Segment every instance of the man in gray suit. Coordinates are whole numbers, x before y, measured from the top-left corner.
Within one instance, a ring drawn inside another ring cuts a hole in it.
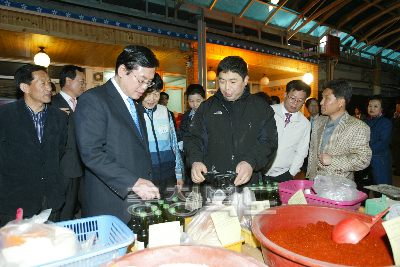
[[[77,141],[82,160],[85,165],[85,204],[87,216],[106,215],[113,215],[127,223],[131,217],[128,210],[129,206],[140,198],[144,200],[153,200],[160,197],[159,192],[152,182],[152,165],[143,113],[137,112],[138,106],[136,102],[146,89],[154,84],[152,80],[159,63],[152,51],[144,46],[131,45],[126,47],[118,57],[116,65],[115,77],[111,78],[106,84],[89,90],[81,95],[75,114],[75,124]]]
[[[74,121],[74,113],[77,103],[77,98],[83,93],[86,86],[86,81],[84,71],[81,67],[71,65],[67,65],[62,68],[60,75],[60,81],[61,91],[51,99],[51,105],[65,111],[69,114],[68,123],[68,136],[65,153],[60,163],[60,168],[67,186],[66,193],[66,200],[60,214],[60,220],[64,221],[73,219],[77,202],[79,188],[84,171],[83,164],[80,157],[76,141]],[[84,217],[84,212],[81,217]]]

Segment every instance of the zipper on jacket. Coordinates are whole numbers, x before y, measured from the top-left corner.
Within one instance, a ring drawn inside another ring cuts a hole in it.
[[[221,100],[218,100],[222,103],[221,104],[228,114],[230,120],[231,130],[231,142],[232,140],[231,144],[232,154],[231,161],[232,171],[236,171],[236,168],[234,168],[234,148],[233,131],[232,118],[228,110]]]

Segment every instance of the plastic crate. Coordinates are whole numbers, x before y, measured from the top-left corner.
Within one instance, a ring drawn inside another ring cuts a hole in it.
[[[310,189],[312,194],[305,194],[305,199],[306,197],[307,204],[320,205],[331,206],[341,208],[349,209],[358,211],[362,201],[368,198],[367,194],[363,193],[364,192],[359,191],[359,198],[355,200],[351,201],[336,201],[323,198],[316,196],[314,192],[311,187],[314,183],[313,181],[303,180],[294,180],[290,181],[279,183],[279,193],[283,204],[288,204],[290,197],[294,195],[300,188],[304,192],[305,189]]]
[[[87,234],[94,232],[96,233],[97,239],[103,246],[96,250],[61,260],[52,262],[41,266],[51,267],[60,266],[67,267],[78,266],[82,267],[86,266],[95,267],[100,265],[122,255],[126,254],[127,246],[131,244],[134,240],[134,235],[126,225],[119,219],[113,216],[106,215],[104,216],[99,216],[56,223],[58,225],[69,228],[75,232],[80,242],[83,243],[86,241]]]
[[[261,246],[260,241],[256,238],[254,234],[246,229],[242,228],[241,229],[241,234],[245,239],[245,243],[254,248],[259,247]]]
[[[242,250],[242,244],[245,240],[245,239],[242,235],[240,239],[240,240],[227,245],[224,245],[223,248],[226,248],[237,252],[241,252]]]

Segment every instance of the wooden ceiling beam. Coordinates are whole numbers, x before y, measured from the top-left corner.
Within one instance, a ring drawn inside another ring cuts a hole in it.
[[[209,8],[211,10],[212,10],[214,6],[217,1],[218,0],[214,0],[210,3]]]
[[[355,17],[359,14],[360,14],[366,10],[370,7],[382,1],[383,0],[374,0],[373,2],[367,3],[366,3],[360,7],[358,7],[355,11],[354,9],[351,13],[346,16],[345,16],[340,19],[339,18],[339,23],[337,27],[340,28]]]
[[[279,3],[278,7],[276,8],[275,9],[268,17],[264,22],[264,26],[268,24],[271,20],[277,13],[287,2],[289,0],[280,0]]]
[[[400,37],[397,38],[393,40],[383,47],[378,51],[375,53],[375,56],[380,53],[385,49],[399,41],[400,41]]]
[[[385,38],[389,36],[398,32],[400,32],[400,28],[397,28],[399,29],[394,30],[379,37],[369,42],[367,45],[374,45]],[[354,51],[352,54],[353,55],[362,50],[366,45],[364,45],[364,46]]]
[[[372,22],[389,12],[395,9],[400,7],[400,3],[398,3],[385,10],[375,13],[375,15],[371,16],[366,19],[362,21],[352,28],[352,34],[356,33],[357,32],[362,28]]]
[[[307,19],[305,22],[294,30],[290,32],[288,36],[288,40],[294,36],[297,33],[305,26],[321,15],[335,7],[344,1],[349,1],[347,0],[335,0],[335,1],[331,3],[322,9],[315,13],[309,17]]]
[[[317,22],[306,34],[306,36],[308,36],[319,26],[323,23],[324,23],[326,19],[327,19],[333,14],[341,8],[350,2],[352,0],[345,0],[340,4],[333,8],[320,19],[317,21],[315,22]]]
[[[255,0],[251,0],[247,2],[245,6],[239,14],[239,18],[242,18],[245,13],[253,2]]]

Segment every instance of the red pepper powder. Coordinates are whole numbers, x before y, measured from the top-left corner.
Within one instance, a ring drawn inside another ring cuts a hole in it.
[[[310,223],[305,227],[299,227],[295,229],[279,230],[271,233],[266,236],[268,239],[281,247],[300,255],[317,260],[336,264],[352,266],[387,266],[394,265],[390,247],[387,246],[383,240],[372,238],[368,236],[363,239],[357,244],[338,244],[331,239],[332,233],[334,226],[324,222],[320,221],[315,224]]]

